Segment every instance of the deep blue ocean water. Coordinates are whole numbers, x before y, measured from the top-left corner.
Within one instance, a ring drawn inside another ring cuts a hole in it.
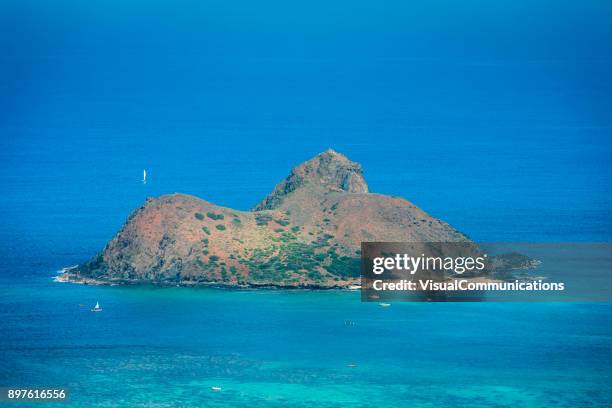
[[[0,386],[69,386],[73,406],[333,406],[612,406],[612,304],[396,304],[386,309],[360,302],[357,293],[253,291],[96,287],[53,283],[52,278],[60,267],[82,262],[98,252],[145,197],[180,191],[241,210],[251,208],[293,167],[330,146],[362,164],[371,191],[403,196],[479,241],[562,242],[609,242],[612,238],[612,55],[610,27],[612,7],[604,2],[536,2],[306,2],[302,3],[204,2],[2,2],[0,14]],[[87,309],[99,300],[105,311],[93,315]],[[143,167],[150,173],[147,185],[141,183]]]

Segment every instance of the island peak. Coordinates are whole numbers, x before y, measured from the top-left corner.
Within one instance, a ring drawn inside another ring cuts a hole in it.
[[[270,194],[255,206],[254,210],[274,209],[280,207],[287,196],[291,195],[294,191],[303,188],[321,191],[332,191],[354,193],[368,193],[368,186],[363,175],[361,164],[350,160],[344,155],[330,148],[311,159],[306,161],[293,169],[289,175],[279,182]]]

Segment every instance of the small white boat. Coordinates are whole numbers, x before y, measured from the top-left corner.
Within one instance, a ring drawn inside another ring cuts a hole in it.
[[[349,288],[347,289],[352,290],[359,290],[361,289],[361,285],[351,285],[347,287]]]
[[[211,389],[213,391],[221,391],[222,388],[218,386],[212,386]]]
[[[102,309],[97,301],[96,304],[91,310],[93,312],[101,312],[102,310]]]
[[[392,305],[389,303],[379,303],[379,306],[382,307],[389,307]]]
[[[147,178],[147,172],[145,168],[143,171],[143,184],[146,184]]]

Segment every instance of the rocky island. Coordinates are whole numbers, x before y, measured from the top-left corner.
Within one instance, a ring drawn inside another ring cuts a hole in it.
[[[333,150],[329,149],[296,167],[252,211],[242,211],[220,206],[190,195],[174,194],[149,199],[131,214],[121,229],[99,254],[87,262],[64,272],[59,280],[84,283],[145,283],[195,285],[218,285],[242,287],[272,286],[291,288],[322,288],[345,287],[359,283],[361,241],[423,242],[446,242],[469,241],[467,237],[444,222],[432,217],[403,198],[370,193],[360,165]]]

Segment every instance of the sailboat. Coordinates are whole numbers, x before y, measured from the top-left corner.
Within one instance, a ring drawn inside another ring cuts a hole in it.
[[[96,304],[91,310],[93,312],[101,312],[102,310],[102,309],[97,301]]]
[[[143,184],[146,184],[147,174],[147,172],[145,168],[143,171]]]

